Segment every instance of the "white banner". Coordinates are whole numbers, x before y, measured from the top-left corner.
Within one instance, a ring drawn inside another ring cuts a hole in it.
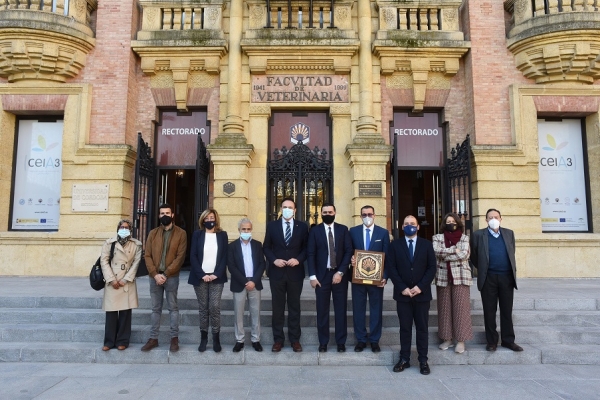
[[[582,140],[581,120],[565,120],[558,122],[550,122],[538,119],[539,160],[539,179],[542,225],[542,230],[548,232],[581,231],[588,232],[588,212],[586,198],[585,170]]]
[[[58,230],[60,210],[60,193],[62,178],[62,151],[63,121],[51,122],[41,122],[34,120],[19,120],[18,142],[16,158],[12,218],[12,230]]]

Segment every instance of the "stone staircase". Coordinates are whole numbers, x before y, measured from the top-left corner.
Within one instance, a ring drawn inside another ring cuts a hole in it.
[[[222,307],[221,353],[213,353],[209,339],[209,350],[202,354],[197,351],[199,340],[197,304],[191,288],[182,276],[180,288],[180,352],[169,353],[168,312],[164,310],[158,348],[146,354],[139,350],[149,337],[150,305],[147,280],[142,279],[139,284],[140,308],[133,311],[133,323],[131,345],[126,351],[101,351],[104,329],[104,313],[101,309],[101,292],[85,291],[61,295],[59,289],[43,295],[37,286],[28,291],[21,287],[22,293],[0,293],[0,361],[11,362],[169,363],[279,365],[392,365],[397,362],[399,347],[399,327],[391,287],[386,288],[384,304],[384,326],[380,353],[372,353],[369,348],[359,354],[352,351],[355,341],[352,328],[351,300],[348,301],[348,330],[347,353],[337,353],[333,336],[333,313],[331,319],[331,338],[328,353],[317,353],[318,345],[314,296],[307,283],[302,296],[302,353],[293,353],[288,342],[281,353],[271,353],[271,303],[269,290],[263,291],[261,319],[262,327],[261,341],[266,349],[261,353],[255,352],[249,344],[249,333],[245,349],[237,354],[231,351],[234,343],[232,298],[227,285],[224,293]],[[474,337],[467,345],[467,352],[456,355],[452,350],[442,351],[438,350],[436,300],[432,301],[430,316],[430,347],[429,356],[431,365],[454,364],[600,364],[600,302],[596,293],[579,292],[572,297],[557,298],[550,292],[522,298],[517,291],[514,307],[514,320],[517,343],[524,347],[524,352],[516,353],[500,347],[495,353],[486,352],[481,303],[477,291],[473,289],[471,298]],[[3,287],[10,278],[4,277],[1,282]],[[78,279],[82,286],[88,283],[83,279]],[[23,280],[36,278],[13,278]],[[245,325],[249,326],[247,314]]]

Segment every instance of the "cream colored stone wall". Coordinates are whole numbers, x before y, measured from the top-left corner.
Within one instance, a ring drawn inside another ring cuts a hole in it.
[[[539,196],[538,165],[539,160],[537,126],[538,112],[533,97],[548,96],[596,98],[600,95],[600,89],[596,86],[583,87],[579,86],[556,87],[527,85],[513,85],[510,89],[511,117],[513,141],[513,146],[473,146],[472,179],[473,183],[474,229],[485,228],[485,211],[490,208],[498,208],[502,213],[502,226],[515,230],[517,242],[517,272],[519,277],[600,277],[597,261],[600,257],[600,235],[598,231],[600,216],[600,185],[597,178],[600,167],[600,137],[599,110],[593,111],[586,119],[588,154],[588,163],[590,174],[590,193],[594,233],[542,233]]]

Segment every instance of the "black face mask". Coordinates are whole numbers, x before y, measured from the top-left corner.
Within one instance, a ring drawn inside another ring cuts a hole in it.
[[[166,215],[162,215],[164,216],[160,217],[160,221],[163,226],[167,226],[171,224],[173,219],[171,218],[173,217]]]
[[[213,229],[216,225],[216,222],[214,221],[205,221],[204,223],[204,227],[208,230],[209,230]]]
[[[450,232],[454,232],[457,228],[457,224],[445,224],[445,230]]]
[[[335,215],[322,215],[322,220],[325,224],[329,225],[333,223],[335,219]]]

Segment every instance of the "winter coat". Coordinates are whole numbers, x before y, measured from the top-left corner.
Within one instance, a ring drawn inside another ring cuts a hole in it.
[[[118,311],[130,309],[138,307],[138,297],[135,279],[137,270],[142,254],[142,242],[132,238],[126,242],[124,246],[120,245],[116,236],[107,240],[103,246],[101,256],[101,265],[104,278],[106,282],[104,292],[102,308],[105,311]],[[116,280],[118,281],[125,280],[125,286],[114,289],[111,283]],[[109,265],[110,250],[112,242],[116,242],[114,250],[114,254],[111,265]]]

